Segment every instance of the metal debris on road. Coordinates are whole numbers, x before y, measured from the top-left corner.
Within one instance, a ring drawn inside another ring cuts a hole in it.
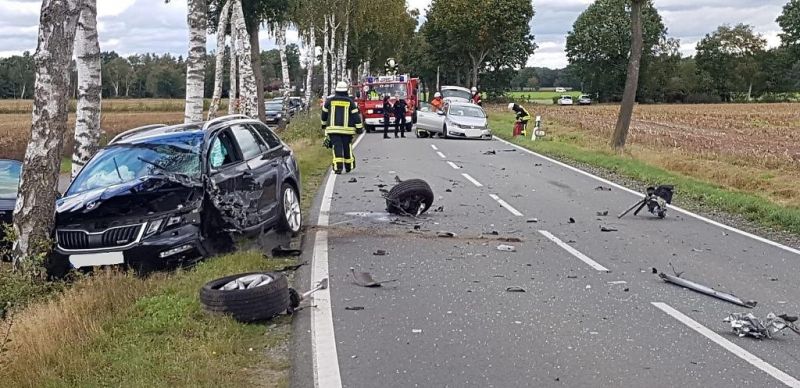
[[[603,211],[597,211],[597,216],[607,216],[609,213],[608,209]]]
[[[497,239],[498,241],[507,242],[514,242],[519,243],[523,242],[523,240],[519,238],[515,237],[501,237]]]
[[[448,193],[452,192],[452,189],[446,189],[445,192],[449,192]]]
[[[345,310],[354,311],[358,311],[363,310],[366,308],[362,306],[347,306],[346,305]]]
[[[733,295],[718,291],[706,286],[675,276],[666,274],[662,272],[657,275],[666,282],[690,289],[697,292],[723,300],[743,307],[754,308],[758,302],[755,301],[744,301]]]
[[[537,223],[540,221],[536,218],[532,218],[525,221],[528,223]]]
[[[307,298],[312,294],[317,291],[327,289],[328,287],[328,278],[322,278],[317,284],[314,288],[307,291],[300,295],[300,299],[301,301],[306,299]]]
[[[620,280],[618,281],[611,281],[607,282],[607,284],[614,285],[626,284],[628,282]]]
[[[618,231],[618,229],[611,227],[601,226],[600,228],[601,232],[614,232]]]
[[[388,253],[384,250],[377,250],[372,254],[375,256],[386,256],[387,254]]]
[[[273,257],[294,257],[302,255],[302,250],[297,249],[286,248],[280,245],[272,249],[271,253]]]
[[[517,286],[506,287],[506,292],[512,292],[523,293],[527,291],[524,288]]]
[[[444,207],[442,206],[440,206],[433,211],[435,212],[442,212],[444,211]]]
[[[289,265],[285,266],[282,268],[277,270],[276,272],[286,272],[295,271],[301,267],[305,265],[307,265],[307,261],[306,261],[293,265]]]
[[[609,187],[599,186],[594,189],[594,190],[599,191],[611,191],[613,190]]]
[[[505,244],[497,246],[497,250],[505,252],[516,252],[516,248],[515,247],[511,245],[506,245]]]
[[[764,320],[758,318],[751,313],[731,313],[728,317],[724,318],[724,322],[730,323],[733,332],[740,337],[750,336],[757,339],[772,338],[775,334],[787,328],[800,335],[800,329],[794,323],[798,318],[784,314],[777,316],[773,313],[769,313]]]
[[[353,280],[357,285],[364,287],[381,287],[383,284],[398,281],[398,279],[387,280],[381,281],[377,281],[373,278],[371,274],[367,272],[356,272],[352,266],[350,270]]]
[[[356,183],[359,181],[354,177],[352,178],[347,182],[350,183]]]
[[[635,208],[634,215],[637,215],[646,206],[651,214],[655,215],[662,219],[666,216],[668,206],[672,201],[674,186],[670,185],[661,185],[657,187],[648,187],[643,199],[640,200],[632,206],[622,213],[617,216],[621,218],[627,214]]]
[[[494,150],[490,150],[483,152],[483,155],[496,155],[496,151]]]
[[[412,333],[417,334],[419,334],[423,332],[422,329],[412,329]]]
[[[568,275],[567,278],[570,279],[576,279],[579,277],[576,275]]]
[[[438,232],[437,233],[437,237],[444,238],[452,238],[456,237],[456,234],[452,232],[446,231],[440,231]]]
[[[576,223],[575,219],[571,217],[569,219],[569,223],[572,224]]]

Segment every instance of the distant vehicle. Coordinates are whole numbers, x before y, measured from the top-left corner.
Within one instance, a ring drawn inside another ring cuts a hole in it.
[[[565,93],[567,91],[566,88],[561,87],[557,87],[556,89],[555,87],[555,92],[560,93]]]
[[[290,101],[296,106],[298,106],[300,110],[307,110],[308,106],[305,100],[301,97],[290,97]]]
[[[591,105],[592,101],[589,95],[581,95],[578,99],[578,105]]]
[[[472,93],[470,89],[462,87],[454,86],[442,86],[440,91],[444,100],[452,102],[471,102],[472,98]]]
[[[288,108],[289,118],[294,118],[295,114],[302,110],[302,101],[297,97],[290,97],[288,101]],[[278,103],[282,106],[283,102],[283,98],[277,97],[267,102]]]
[[[568,95],[563,95],[559,98],[558,103],[558,105],[566,106],[567,105],[573,105],[574,103],[572,97]]]
[[[240,115],[229,115],[203,123],[168,126],[155,125],[134,129],[119,135],[94,155],[72,182],[63,197],[56,202],[55,247],[50,260],[50,273],[57,276],[63,274],[71,267],[78,268],[105,265],[126,265],[144,273],[174,263],[190,263],[218,252],[231,249],[233,242],[230,233],[256,233],[272,229],[293,234],[299,232],[302,224],[300,205],[300,173],[293,151],[262,122]]]
[[[459,138],[492,139],[492,135],[488,125],[487,116],[483,108],[470,102],[448,102],[442,111],[435,112],[433,106],[423,101],[418,112],[417,128],[416,132],[418,137],[427,137],[435,134],[444,138]]]
[[[280,125],[283,121],[287,124],[289,123],[291,116],[287,117],[283,117],[283,104],[281,100],[268,100],[265,104],[266,123],[272,125]]]
[[[4,254],[11,247],[9,243],[5,241],[5,228],[3,224],[11,224],[13,220],[12,218],[17,199],[19,182],[21,174],[22,165],[19,161],[0,159],[0,259]]]

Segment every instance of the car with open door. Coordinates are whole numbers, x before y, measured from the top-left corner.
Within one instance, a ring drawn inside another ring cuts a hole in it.
[[[126,265],[143,272],[185,262],[192,262],[215,253],[232,249],[231,234],[261,232],[272,229],[290,233],[299,233],[302,223],[300,208],[300,173],[292,150],[262,122],[239,115],[230,115],[199,124],[153,125],[131,130],[117,136],[108,145],[97,152],[74,179],[56,207],[55,248],[48,264],[52,275],[60,275],[70,268],[116,265]]]
[[[488,123],[488,118],[483,108],[470,102],[448,102],[442,109],[437,111],[433,106],[427,103],[422,103],[417,114],[416,137],[427,137],[435,135],[446,138],[493,139]]]

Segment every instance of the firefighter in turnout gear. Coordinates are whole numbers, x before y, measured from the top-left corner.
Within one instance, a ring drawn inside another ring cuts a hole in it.
[[[525,108],[515,103],[510,103],[508,106],[509,109],[516,113],[516,120],[513,133],[514,137],[521,135],[524,137],[527,136],[527,126],[528,122],[531,118],[530,114],[526,110]]]
[[[357,129],[364,128],[357,104],[347,95],[348,87],[347,82],[337,82],[335,89],[335,94],[326,100],[321,113],[321,123],[333,151],[333,169],[336,174],[341,174],[343,170],[349,172],[355,168],[356,164],[352,146],[352,141]]]

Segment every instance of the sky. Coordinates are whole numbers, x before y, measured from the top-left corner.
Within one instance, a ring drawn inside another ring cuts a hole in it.
[[[162,0],[98,0],[98,21],[101,51],[115,51],[124,55],[149,52],[185,55],[187,38],[186,17],[186,1],[172,0],[167,4]],[[681,50],[684,55],[692,55],[696,44],[703,36],[722,24],[746,23],[751,25],[766,38],[770,46],[776,46],[779,42],[778,34],[780,30],[775,20],[788,0],[653,0],[664,21],[669,35],[681,40]],[[535,40],[539,48],[529,60],[527,65],[557,68],[566,66],[567,60],[564,51],[566,34],[570,31],[576,18],[593,0],[532,0],[536,13],[531,25]],[[0,57],[35,50],[38,30],[38,16],[41,4],[41,0],[0,0]],[[260,35],[261,48],[266,49],[274,48],[274,39],[263,30]],[[421,9],[423,15],[431,0],[407,0],[409,7]],[[297,32],[290,30],[287,35],[288,43],[298,43]],[[209,49],[213,49],[216,37],[208,36]]]

